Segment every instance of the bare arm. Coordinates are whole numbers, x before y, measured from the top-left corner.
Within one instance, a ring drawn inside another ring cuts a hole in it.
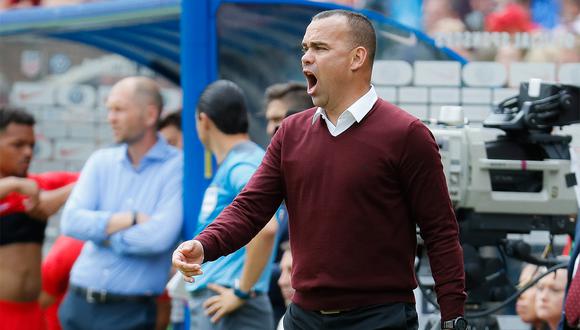
[[[272,218],[268,223],[250,242],[246,247],[246,257],[240,280],[239,287],[243,292],[249,292],[259,279],[262,273],[269,261],[271,256],[278,228],[278,224],[275,218]]]
[[[34,207],[27,212],[31,217],[38,219],[47,219],[51,216],[58,212],[58,211],[64,204],[68,198],[75,184],[76,183],[71,183],[55,190],[45,191],[41,191],[39,197],[39,203]]]
[[[239,289],[244,292],[250,292],[260,278],[270,259],[275,241],[278,224],[276,219],[272,218],[268,223],[246,246],[246,257],[241,277],[239,281]],[[227,288],[214,284],[209,284],[208,287],[219,294],[204,301],[204,307],[212,322],[217,322],[224,316],[233,312],[244,305],[245,301],[237,296],[232,288]]]
[[[0,199],[6,197],[9,193],[16,192],[28,196],[28,197],[38,199],[39,190],[38,186],[35,181],[25,178],[20,178],[11,176],[0,179]]]
[[[123,212],[121,213],[117,213],[112,215],[107,225],[106,230],[107,234],[110,235],[119,231],[129,228],[133,226],[133,212]],[[150,218],[148,215],[141,213],[137,213],[136,224],[140,224],[145,222]]]

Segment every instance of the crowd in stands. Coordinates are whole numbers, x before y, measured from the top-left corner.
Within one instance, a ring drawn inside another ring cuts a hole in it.
[[[574,0],[473,0],[467,1],[445,0],[423,0],[422,29],[428,35],[436,39],[439,34],[467,33],[472,32],[507,33],[513,39],[525,35],[531,39],[551,38],[552,42],[547,42],[541,45],[504,45],[494,48],[463,47],[456,45],[450,47],[468,60],[501,62],[507,65],[512,62],[538,62],[571,63],[580,62],[580,1]],[[565,45],[555,40],[566,39],[573,41]]]

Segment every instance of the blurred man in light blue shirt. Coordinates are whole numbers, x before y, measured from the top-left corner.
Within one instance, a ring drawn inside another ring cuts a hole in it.
[[[89,159],[83,169],[78,182],[65,207],[61,226],[64,234],[87,242],[84,247],[71,272],[69,290],[58,313],[64,329],[151,329],[155,326],[155,297],[163,292],[169,273],[171,252],[178,239],[182,224],[182,153],[157,135],[156,127],[162,107],[162,100],[159,88],[152,79],[141,77],[131,77],[122,80],[113,87],[107,101],[108,119],[118,146],[97,151]]]

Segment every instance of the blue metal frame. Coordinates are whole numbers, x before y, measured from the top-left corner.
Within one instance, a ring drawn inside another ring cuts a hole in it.
[[[183,99],[183,115],[184,151],[185,162],[184,171],[184,237],[189,239],[193,234],[197,225],[197,217],[200,209],[204,191],[209,182],[204,177],[204,149],[196,136],[195,115],[195,109],[198,97],[206,85],[217,78],[217,57],[215,11],[210,1],[184,1],[182,5],[181,22],[181,63]]]

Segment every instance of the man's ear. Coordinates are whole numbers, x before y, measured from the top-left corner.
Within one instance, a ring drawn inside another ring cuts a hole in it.
[[[151,105],[147,105],[146,110],[146,119],[147,125],[154,126],[158,125],[157,124],[158,118],[160,117],[160,113],[158,113],[162,110],[158,110],[155,106],[150,104]]]
[[[199,122],[200,127],[203,127],[204,129],[208,129],[213,123],[211,119],[207,114],[202,112],[198,112],[197,114]]]
[[[352,50],[351,67],[351,71],[356,71],[360,69],[365,63],[367,59],[368,55],[368,53],[367,49],[361,46],[358,46]]]

